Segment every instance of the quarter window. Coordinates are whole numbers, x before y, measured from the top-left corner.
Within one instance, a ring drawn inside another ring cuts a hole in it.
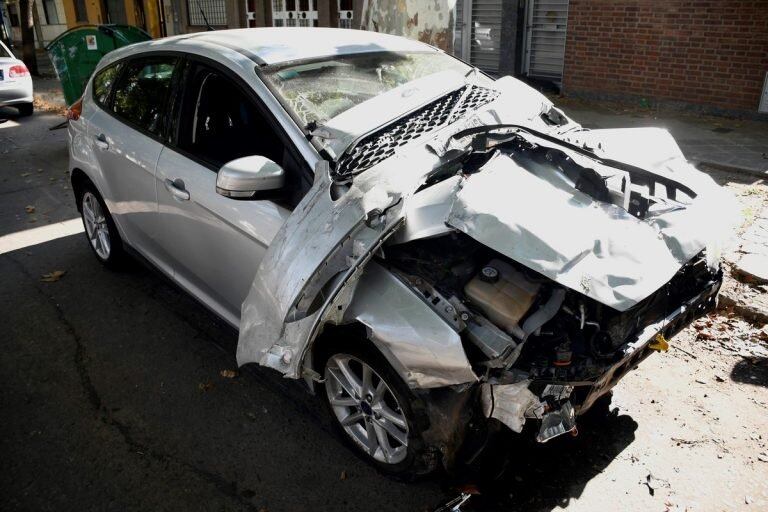
[[[108,108],[108,102],[111,89],[114,82],[117,77],[120,68],[120,64],[114,64],[102,70],[94,77],[93,86],[93,97],[95,102],[104,108]]]
[[[113,110],[116,114],[139,128],[153,134],[159,134],[162,130],[164,117],[172,83],[173,74],[178,59],[173,57],[156,57],[158,58],[141,59],[128,64],[116,86],[113,102]]]

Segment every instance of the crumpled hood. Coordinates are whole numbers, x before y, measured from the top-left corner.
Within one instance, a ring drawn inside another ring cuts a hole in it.
[[[446,223],[491,248],[568,288],[575,290],[619,311],[628,309],[653,293],[670,280],[677,271],[703,249],[714,252],[732,225],[733,199],[709,178],[690,168],[689,164],[675,159],[677,179],[684,173],[690,179],[684,180],[698,194],[692,204],[684,208],[661,208],[657,211],[651,210],[645,219],[636,218],[615,204],[599,202],[562,182],[558,170],[551,166],[532,163],[524,168],[507,155],[498,154],[477,173],[468,177],[455,195]],[[629,136],[645,135],[652,138],[663,138],[666,132],[654,130],[646,134],[628,133]]]

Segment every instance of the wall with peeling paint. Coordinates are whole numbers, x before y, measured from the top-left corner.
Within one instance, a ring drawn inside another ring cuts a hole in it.
[[[455,23],[455,14],[456,0],[365,0],[362,7],[360,28],[368,30],[404,36],[422,41],[440,48],[447,52],[453,52],[453,35]]]

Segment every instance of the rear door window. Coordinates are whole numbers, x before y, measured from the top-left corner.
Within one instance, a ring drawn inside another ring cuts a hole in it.
[[[169,96],[172,86],[172,79],[179,60],[177,57],[149,57],[127,62],[125,71],[121,74],[115,88],[112,108],[115,114],[139,129],[158,136],[163,130]]]
[[[120,63],[114,64],[100,71],[95,75],[93,83],[93,98],[96,103],[105,108],[109,108],[108,102],[111,90],[120,69]]]

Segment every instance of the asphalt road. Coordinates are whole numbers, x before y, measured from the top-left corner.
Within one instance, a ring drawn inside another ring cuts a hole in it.
[[[624,399],[639,420],[621,413],[598,423],[580,422],[578,439],[560,438],[544,445],[519,443],[493,453],[510,455],[503,478],[496,480],[497,461],[480,462],[477,472],[457,479],[441,475],[411,484],[385,477],[360,460],[336,435],[321,404],[300,385],[262,367],[243,368],[235,378],[222,377],[221,370],[235,370],[236,333],[154,271],[137,263],[118,273],[104,269],[94,258],[82,233],[44,240],[5,252],[2,245],[19,233],[40,233],[39,228],[78,217],[67,178],[66,130],[48,131],[62,119],[49,113],[0,123],[0,470],[0,510],[231,510],[276,511],[329,510],[428,511],[457,493],[457,484],[477,484],[484,493],[469,510],[550,510],[580,501],[591,511],[598,504],[636,503],[634,510],[664,509],[664,499],[649,493],[642,478],[650,469],[668,471],[673,462],[691,477],[674,484],[690,495],[708,481],[717,490],[746,474],[753,489],[761,489],[762,468],[752,469],[734,458],[730,466],[736,473],[723,480],[715,462],[704,481],[673,443],[656,453],[661,425],[669,421],[687,395],[665,406],[674,412],[659,411],[659,400],[644,403],[642,393]],[[672,368],[684,377],[690,371],[685,360],[667,359],[668,363],[648,362],[648,373],[627,378],[649,390]],[[625,450],[631,445],[635,453],[649,453],[646,467]],[[54,282],[41,282],[41,275],[63,270],[65,274]],[[0,109],[0,119],[15,114],[12,109]],[[729,407],[734,399],[724,396],[720,407]],[[639,422],[643,427],[639,445],[635,440]],[[743,425],[728,426],[735,432]]]

